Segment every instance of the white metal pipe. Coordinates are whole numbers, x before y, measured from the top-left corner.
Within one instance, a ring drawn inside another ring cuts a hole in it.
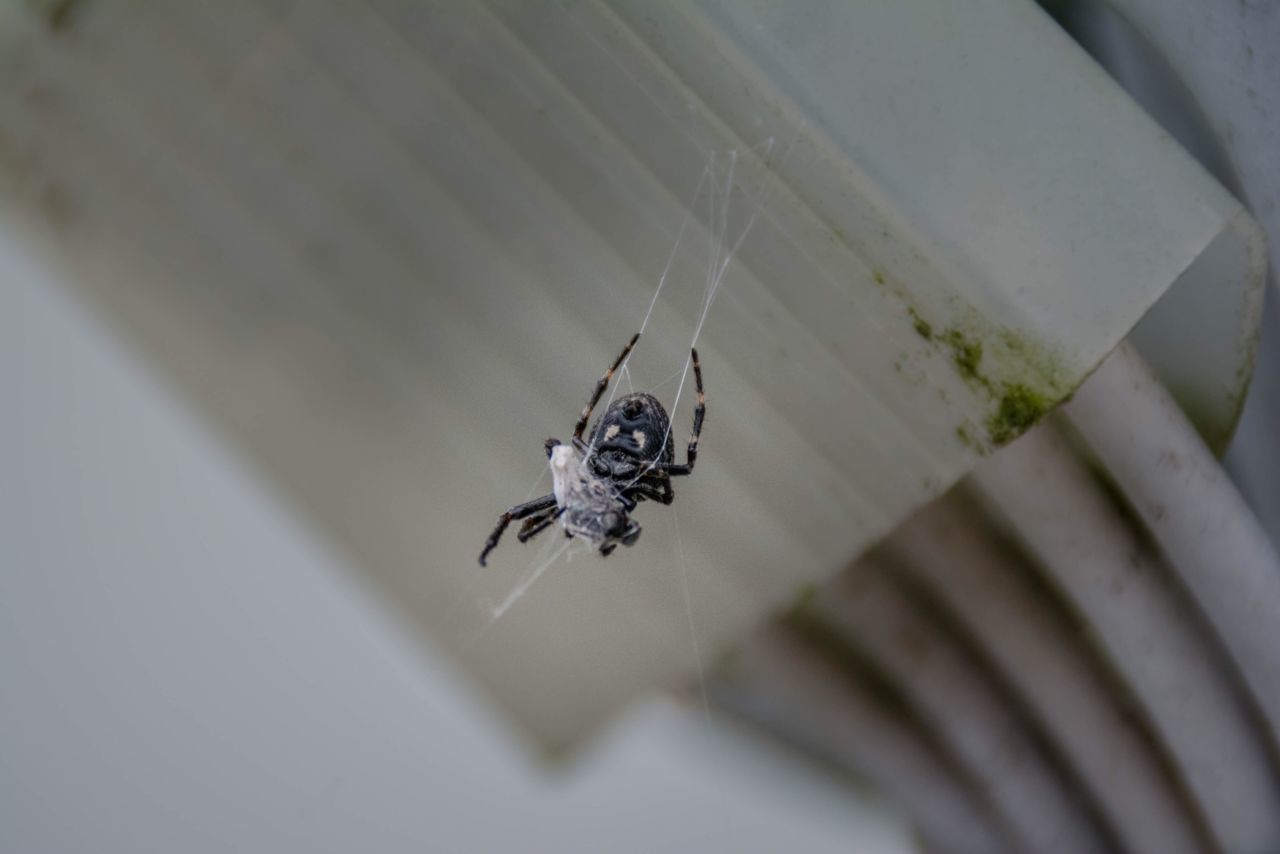
[[[1202,851],[1203,847],[1183,801],[1155,754],[1145,733],[1130,719],[1063,615],[1028,580],[1027,566],[989,531],[990,525],[968,504],[969,496],[953,492],[906,522],[889,540],[890,554],[903,559],[915,575],[927,582],[964,624],[1006,678],[1022,696],[1089,789],[1124,846],[1134,852]]]
[[[1068,783],[1049,761],[1027,723],[1010,704],[989,672],[964,647],[963,642],[931,616],[889,577],[891,572],[870,556],[828,586],[813,600],[812,612],[889,676],[922,720],[948,748],[998,810],[1017,839],[1019,851],[1071,854],[1110,850],[1110,846]]]
[[[716,700],[751,721],[761,724],[843,769],[870,780],[904,807],[927,842],[938,851],[986,853],[1013,850],[972,793],[904,721],[884,708],[852,675],[831,664],[792,631],[776,628],[759,633],[736,654],[730,666],[714,686]]]
[[[970,479],[996,516],[1004,521],[1085,622],[1153,725],[1223,851],[1280,851],[1280,791],[1265,752],[1258,749],[1266,738],[1251,719],[1239,688],[1197,613],[1185,606],[1168,571],[1064,439],[1046,423],[979,465]]]
[[[1156,539],[1169,562],[1200,605],[1231,654],[1269,726],[1274,746],[1280,743],[1280,557],[1250,509],[1171,396],[1130,346],[1124,343],[1109,356],[1064,409],[1066,417],[1111,476]]]

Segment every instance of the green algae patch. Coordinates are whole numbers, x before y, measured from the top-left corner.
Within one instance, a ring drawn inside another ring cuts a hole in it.
[[[983,355],[983,346],[981,342],[967,335],[958,329],[952,328],[943,333],[941,340],[948,345],[952,352],[952,361],[958,371],[966,381],[978,383],[985,386],[989,386],[989,381],[980,373],[979,368]]]
[[[981,421],[964,421],[954,429],[956,437],[962,445],[979,455],[989,454],[997,447],[1007,444],[1040,420],[1068,394],[1076,380],[1057,355],[1034,339],[1007,327],[994,327],[976,312],[960,310],[947,326],[936,326],[924,318],[919,309],[904,298],[906,313],[916,334],[939,355],[944,354],[959,377],[981,400],[985,398],[987,413]],[[897,373],[907,379],[905,358],[901,357],[893,363]],[[947,400],[944,384],[940,393]]]
[[[1020,435],[1042,418],[1050,408],[1051,403],[1044,395],[1021,383],[1013,383],[1005,386],[997,409],[989,418],[987,422],[988,433],[993,443],[1003,445]]]
[[[955,429],[955,433],[960,442],[972,451],[983,455],[987,450],[983,445],[981,441],[974,436],[966,424],[960,424]]]
[[[933,328],[929,322],[922,317],[916,309],[914,307],[907,309],[912,321],[913,327],[917,334],[926,341],[932,341],[934,336]]]

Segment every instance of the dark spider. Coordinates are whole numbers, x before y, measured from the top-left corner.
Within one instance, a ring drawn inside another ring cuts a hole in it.
[[[674,451],[668,439],[670,420],[660,401],[646,393],[629,394],[614,401],[593,427],[589,443],[581,439],[592,411],[640,337],[637,332],[597,384],[576,425],[569,446],[553,438],[544,442],[554,481],[553,493],[513,507],[501,514],[479,557],[482,566],[512,520],[525,520],[516,538],[523,544],[559,519],[568,537],[581,536],[607,556],[619,545],[633,546],[642,530],[629,516],[639,501],[652,500],[668,505],[675,499],[670,478],[692,474],[696,460],[698,441],[705,413],[705,400],[697,349],[690,350],[697,394],[686,464],[674,463]]]

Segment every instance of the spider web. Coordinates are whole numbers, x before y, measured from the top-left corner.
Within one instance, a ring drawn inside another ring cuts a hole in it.
[[[618,367],[605,399],[596,405],[596,414],[606,411],[624,385],[629,392],[637,388],[629,366],[637,350],[646,346],[645,333],[669,283],[679,289],[683,277],[672,275],[678,258],[702,251],[690,237],[700,223],[706,242],[701,283],[694,279],[684,287],[701,287],[701,299],[681,367],[645,390],[654,394],[676,381],[676,390],[659,454],[668,446],[692,365],[691,351],[697,346],[711,310],[735,258],[769,200],[772,184],[776,138],[768,137],[752,147],[719,149],[700,146],[707,160],[684,206],[684,211],[662,268],[656,277],[653,293],[637,328],[641,339]],[[581,540],[546,536],[536,557],[530,559],[507,594],[497,602],[482,600],[479,606],[488,613],[466,647],[474,645],[526,595],[553,566],[594,550]],[[669,509],[691,646],[700,685],[704,684],[704,667],[695,622],[688,568],[675,505]],[[756,193],[749,192],[742,165],[747,157],[761,168],[762,179]],[[529,500],[548,477],[548,468],[544,466],[524,497]],[[704,714],[711,715],[705,687],[700,691]],[[781,155],[784,160],[799,137],[799,130]],[[647,470],[643,470],[628,485],[635,483]]]

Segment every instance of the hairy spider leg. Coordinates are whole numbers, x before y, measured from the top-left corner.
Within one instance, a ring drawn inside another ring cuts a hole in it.
[[[573,439],[580,441],[593,410],[607,388],[614,374],[633,349],[641,334],[637,332],[630,340],[611,367],[597,383],[592,395],[583,410],[574,430]]]
[[[548,527],[564,512],[564,508],[557,508],[553,510],[547,510],[528,518],[517,535],[518,542],[524,543],[535,537]]]
[[[501,536],[511,521],[523,519],[557,505],[554,493],[514,506],[500,515],[497,524],[487,540],[484,548],[479,557],[480,566],[485,566],[487,556],[497,545]]]
[[[625,494],[638,496],[644,499],[656,501],[665,505],[671,504],[674,499],[674,494],[669,480],[664,473],[656,476],[651,473],[641,478],[625,490]]]
[[[551,510],[544,510],[525,519],[517,535],[518,539],[524,542],[524,537],[536,526],[547,519],[551,514]]]
[[[701,369],[697,351],[694,347],[691,351],[692,364],[695,376],[695,381],[697,396],[697,402],[694,412],[691,438],[687,448],[687,460],[686,464],[664,463],[655,466],[655,470],[674,476],[684,476],[692,473],[697,457],[697,448],[705,414],[705,397]]]

